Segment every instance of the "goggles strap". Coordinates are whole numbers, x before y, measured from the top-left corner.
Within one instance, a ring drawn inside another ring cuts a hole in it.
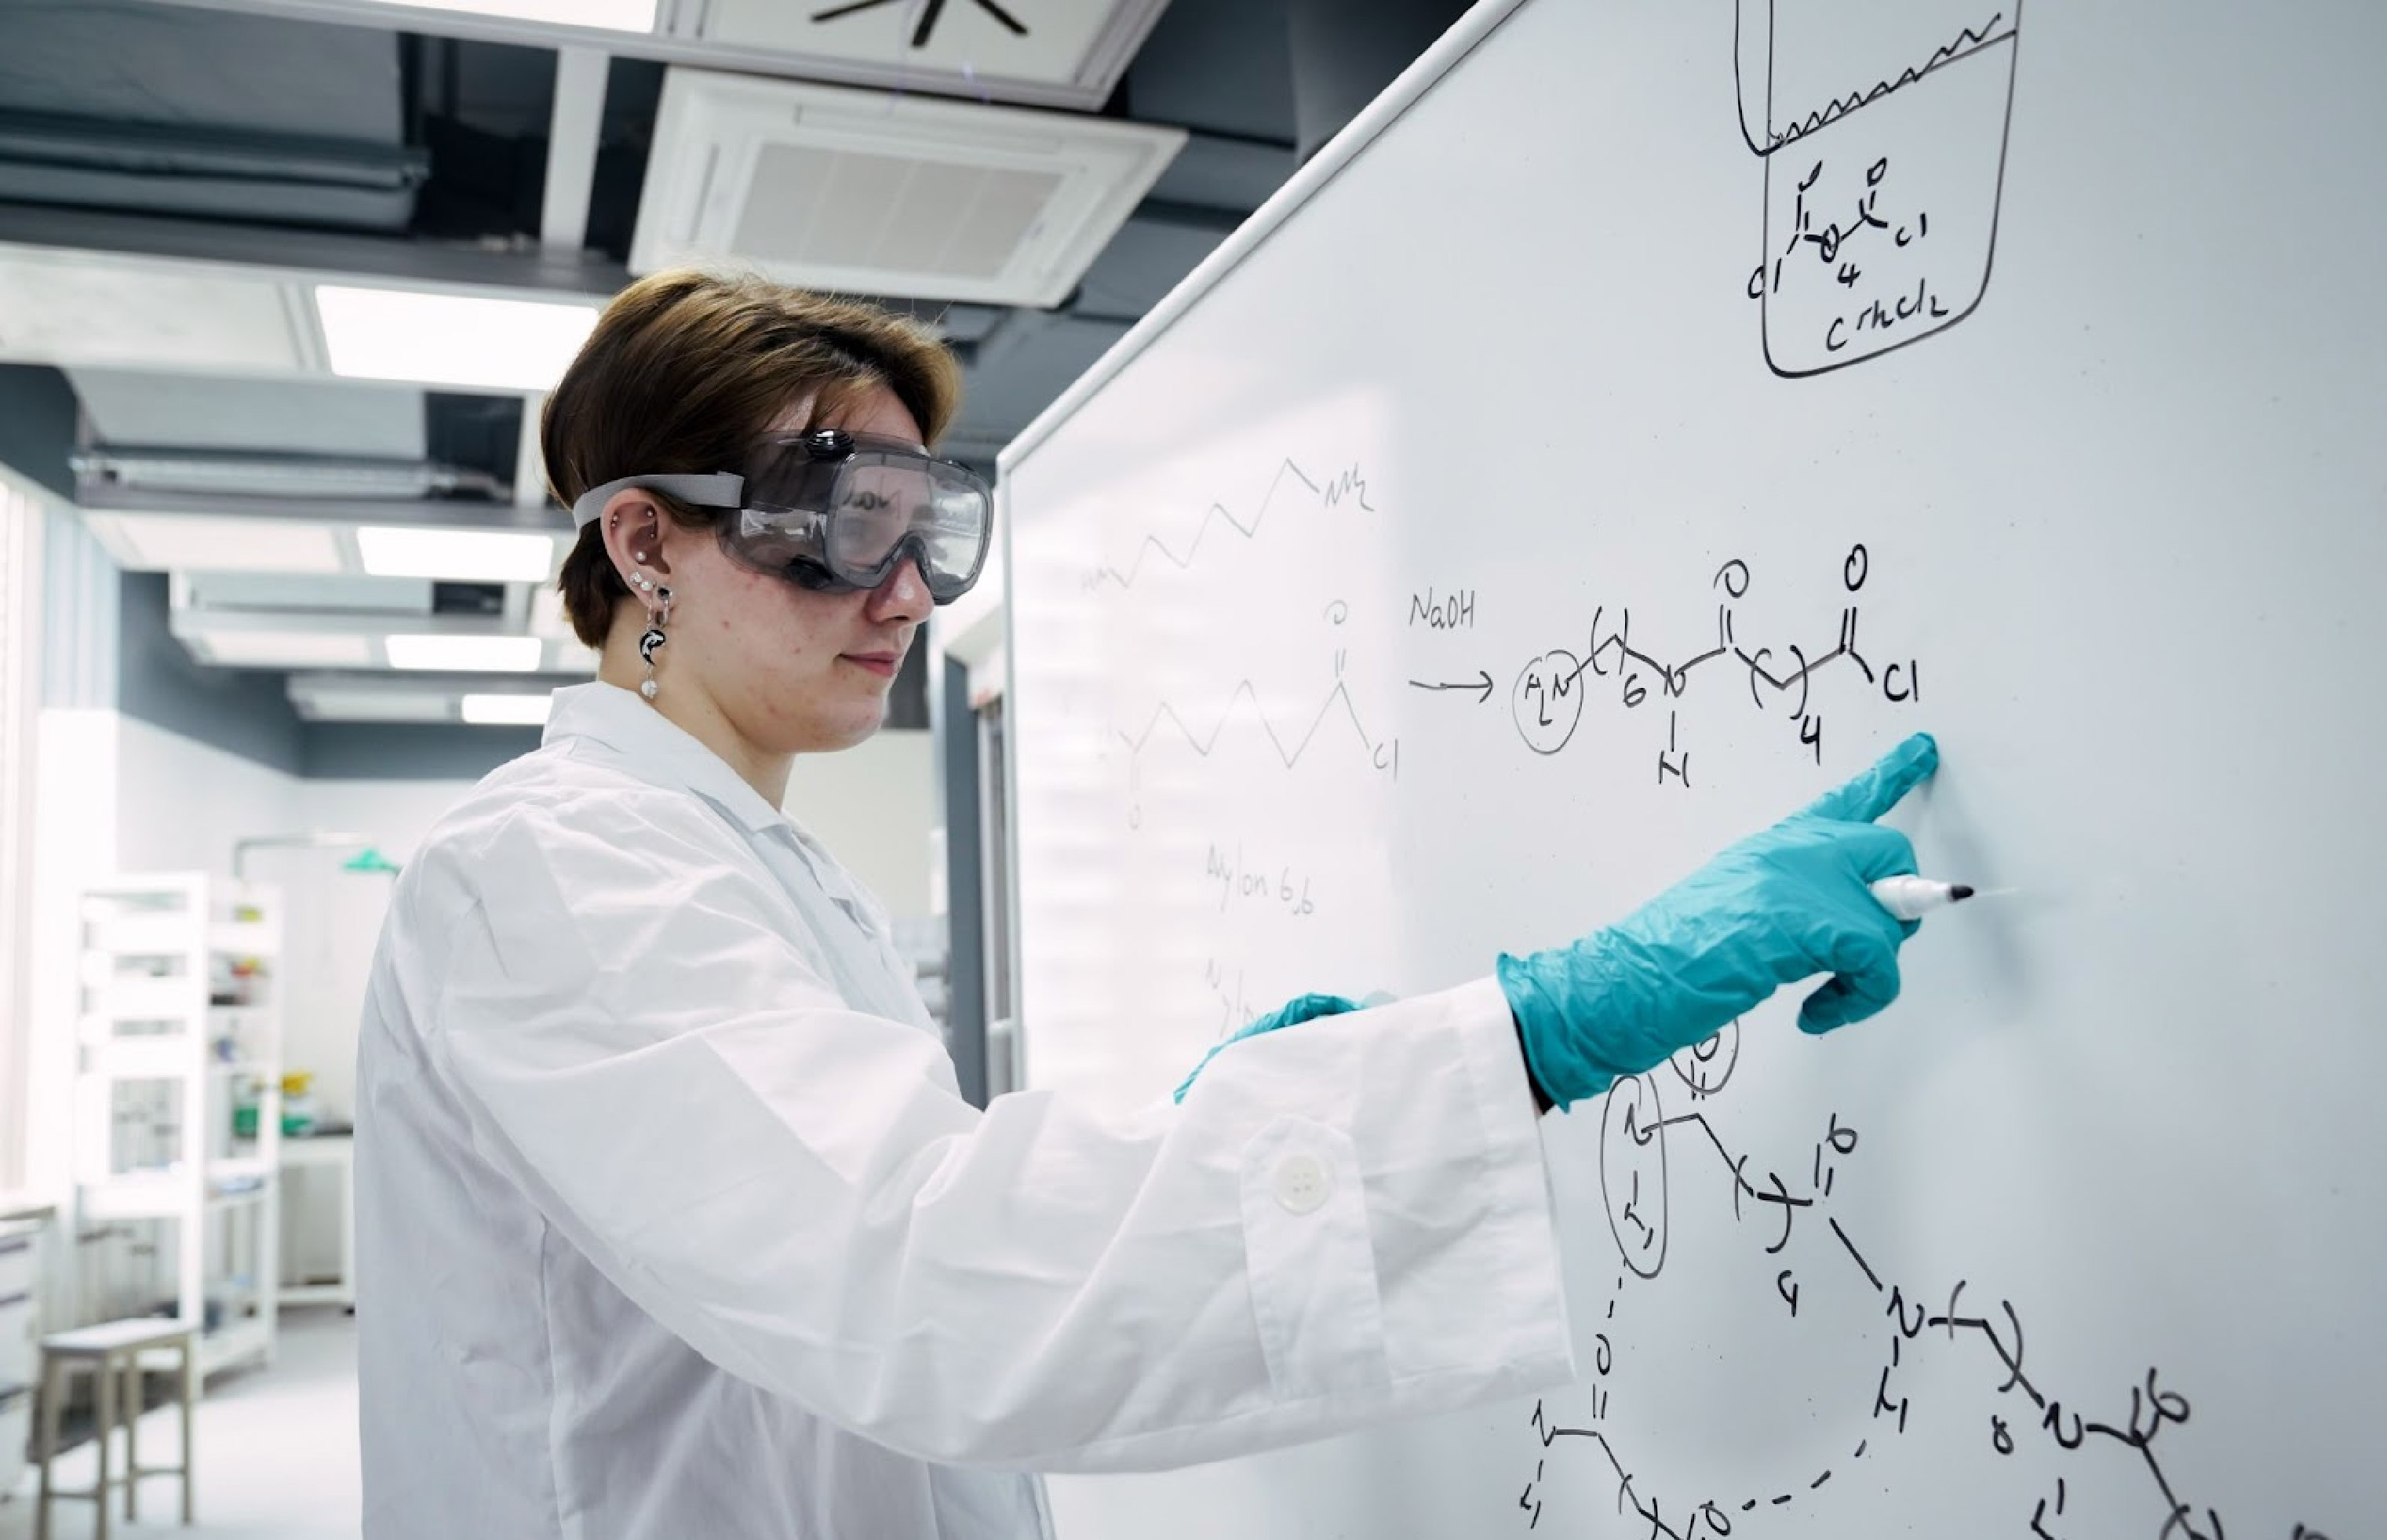
[[[738,508],[743,496],[743,478],[736,473],[663,473],[620,477],[589,488],[575,499],[572,510],[575,527],[584,527],[600,515],[607,502],[621,491],[632,488],[655,490],[699,507]]]

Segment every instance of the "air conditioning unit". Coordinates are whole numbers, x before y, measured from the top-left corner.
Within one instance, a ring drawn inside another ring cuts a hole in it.
[[[673,68],[667,76],[629,263],[636,273],[685,264],[739,264],[807,288],[877,296],[1048,308],[1059,305],[1184,143],[1183,130]]]
[[[704,51],[678,62],[780,76],[989,100],[1094,109],[1106,100],[1164,8],[1164,0],[663,0],[656,30],[683,47]]]

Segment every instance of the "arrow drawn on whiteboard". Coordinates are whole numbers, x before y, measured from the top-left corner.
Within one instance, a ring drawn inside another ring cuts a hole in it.
[[[1480,691],[1479,705],[1487,701],[1494,688],[1494,683],[1487,670],[1480,670],[1478,678],[1452,683],[1432,683],[1417,680],[1408,681],[1411,687],[1430,691]]]

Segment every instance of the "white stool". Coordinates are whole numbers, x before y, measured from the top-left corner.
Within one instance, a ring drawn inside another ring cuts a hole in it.
[[[109,1535],[109,1489],[122,1485],[126,1521],[136,1520],[138,1481],[147,1475],[174,1474],[182,1479],[182,1524],[193,1523],[193,1414],[196,1385],[194,1327],[178,1319],[130,1319],[47,1335],[41,1339],[41,1404],[37,1457],[40,1466],[40,1490],[35,1520],[35,1540],[48,1540],[53,1496],[92,1499],[96,1503],[96,1540]],[[136,1424],[141,1410],[142,1353],[165,1349],[179,1350],[182,1460],[178,1466],[144,1466],[139,1463]],[[97,1475],[93,1488],[76,1491],[54,1490],[50,1467],[57,1450],[60,1420],[71,1372],[85,1367],[95,1372]],[[125,1432],[125,1468],[121,1477],[110,1476],[111,1436],[120,1424]]]

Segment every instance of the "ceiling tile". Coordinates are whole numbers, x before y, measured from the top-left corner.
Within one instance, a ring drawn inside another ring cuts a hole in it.
[[[62,365],[136,365],[200,371],[297,372],[308,364],[281,282],[191,265],[113,260],[89,253],[0,246],[0,358]]]
[[[878,5],[791,6],[785,0],[712,0],[703,14],[702,32],[706,41],[773,52],[791,51],[872,65],[898,65],[926,72],[999,76],[1064,84],[1075,78],[1116,7],[1111,0],[1004,0],[998,6],[980,0],[953,0],[929,17],[916,5],[880,0]]]
[[[67,372],[103,443],[122,446],[288,451],[410,461],[423,460],[427,453],[424,392],[411,388],[363,383],[214,379],[83,367]]]

